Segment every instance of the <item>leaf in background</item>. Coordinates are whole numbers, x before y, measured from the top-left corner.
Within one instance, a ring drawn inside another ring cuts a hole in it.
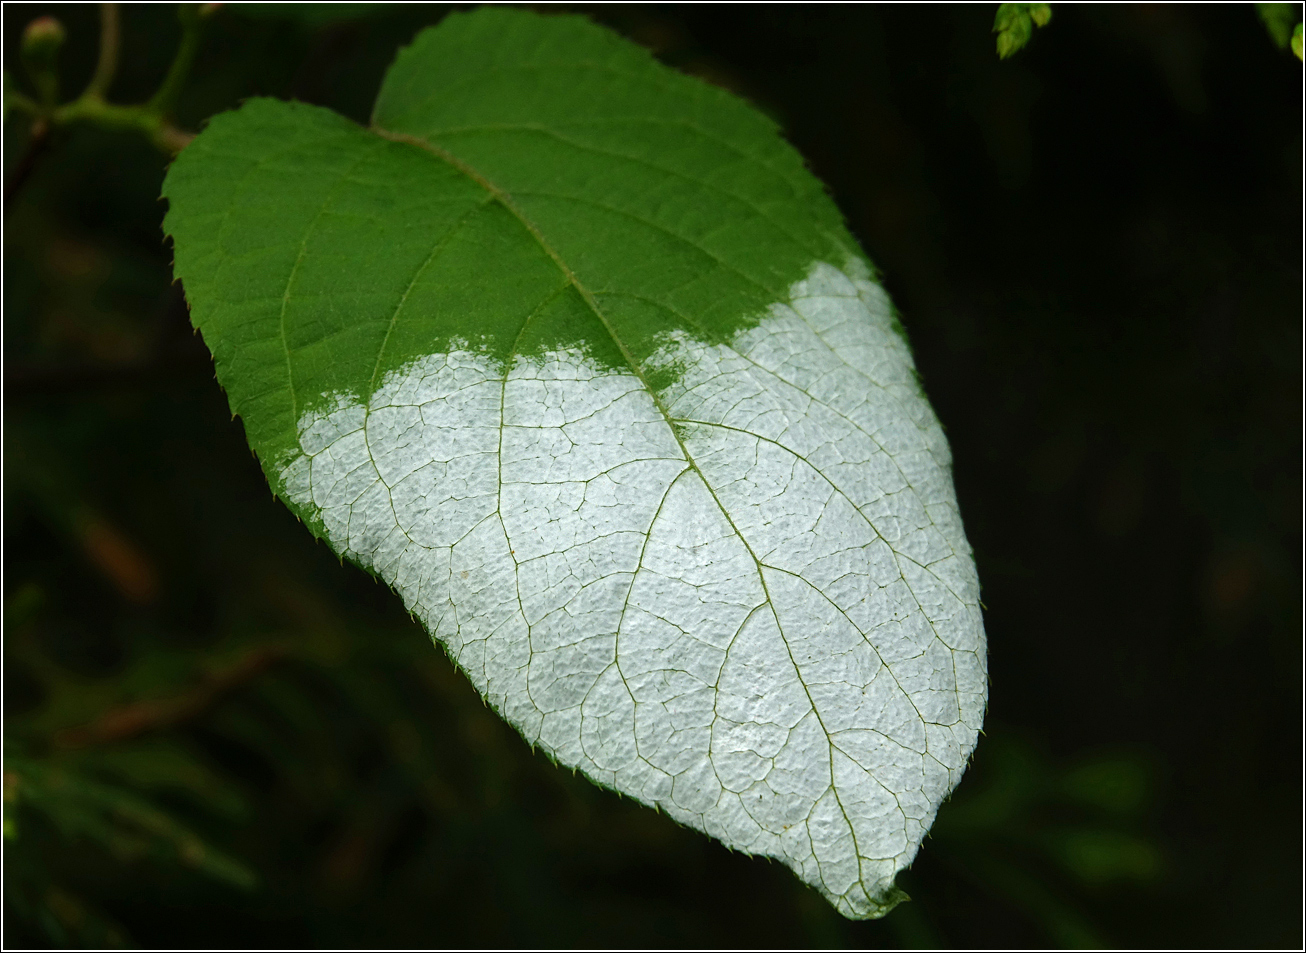
[[[988,692],[977,577],[957,512],[946,439],[922,392],[892,307],[828,197],[770,121],[728,94],[657,64],[647,52],[582,19],[490,9],[450,16],[401,53],[385,79],[369,129],[315,106],[258,99],[219,117],[174,163],[164,186],[177,269],[230,401],[277,494],[337,551],[391,584],[497,710],[548,756],[743,851],[782,859],[849,917],[879,917],[902,898],[892,880],[911,860],[974,747]]]
[[[1046,26],[1051,21],[1052,13],[1050,4],[1031,4],[1008,3],[1000,5],[995,15],[993,32],[997,34],[996,42],[998,55],[1002,59],[1006,59],[1027,45],[1032,36],[1034,28]]]
[[[1258,14],[1272,42],[1280,49],[1286,49],[1289,45],[1293,32],[1294,24],[1298,22],[1298,4],[1286,3],[1256,3]]]
[[[100,781],[68,765],[49,764],[27,758],[6,757],[4,767],[6,782],[6,821],[19,805],[45,818],[67,841],[81,840],[103,846],[124,862],[151,855],[165,863],[178,863],[238,888],[248,889],[257,883],[256,875],[239,861],[214,848],[172,816],[129,788]],[[8,838],[22,837],[20,821],[5,830]]]

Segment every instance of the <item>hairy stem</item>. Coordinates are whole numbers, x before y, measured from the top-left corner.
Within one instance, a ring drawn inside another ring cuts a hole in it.
[[[171,122],[170,115],[185,84],[200,44],[202,21],[206,11],[191,5],[183,5],[179,13],[183,28],[181,43],[162,85],[146,104],[127,106],[110,103],[104,98],[118,66],[121,35],[118,4],[104,2],[101,6],[101,32],[99,57],[94,74],[84,92],[75,100],[48,112],[27,97],[8,96],[9,105],[36,115],[38,125],[48,122],[58,126],[76,122],[89,122],[109,129],[140,132],[165,154],[175,155],[195,137]]]
[[[103,128],[124,131],[134,131],[143,134],[160,150],[170,155],[177,153],[194,138],[193,134],[184,131],[147,106],[123,106],[83,97],[56,110],[53,116],[54,123],[60,125],[81,121],[91,122]]]

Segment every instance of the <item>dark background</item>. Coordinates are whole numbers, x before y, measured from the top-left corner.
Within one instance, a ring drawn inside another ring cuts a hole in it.
[[[959,499],[983,585],[992,682],[987,728],[970,770],[902,884],[914,899],[879,922],[846,922],[780,865],[744,857],[547,763],[493,715],[385,588],[339,561],[272,498],[189,323],[161,233],[163,157],[138,137],[85,128],[57,131],[7,203],[4,244],[5,945],[278,946],[1301,946],[1302,63],[1271,43],[1252,6],[1058,6],[1026,50],[999,62],[990,30],[995,6],[617,6],[586,9],[674,65],[743,94],[774,117],[831,191],[901,309],[927,390],[952,442]],[[178,116],[190,130],[251,94],[297,97],[364,120],[393,52],[447,8],[350,6],[325,13],[225,8],[214,19]],[[180,35],[174,8],[125,6],[116,102],[142,101],[159,84]],[[98,28],[94,6],[5,4],[4,68],[18,77],[17,38],[28,19],[53,12],[70,31],[62,56],[65,95],[76,95],[92,71]],[[4,151],[8,190],[27,153],[26,120],[8,118]]]

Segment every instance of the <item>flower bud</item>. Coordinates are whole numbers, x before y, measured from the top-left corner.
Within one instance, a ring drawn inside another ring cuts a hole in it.
[[[58,20],[49,16],[44,16],[30,22],[24,30],[22,41],[22,53],[25,58],[50,59],[55,55],[65,39],[65,30]]]
[[[31,21],[24,30],[21,46],[21,58],[44,106],[52,106],[58,97],[57,55],[65,37],[65,30],[61,23],[53,17],[45,16]]]

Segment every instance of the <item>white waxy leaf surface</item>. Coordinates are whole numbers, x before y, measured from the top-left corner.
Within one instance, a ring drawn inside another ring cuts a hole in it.
[[[391,583],[497,710],[550,756],[740,850],[781,859],[852,917],[880,916],[897,900],[892,878],[913,859],[942,799],[953,789],[975,744],[986,701],[985,645],[973,562],[958,517],[946,440],[918,385],[883,292],[854,260],[841,269],[819,262],[763,318],[723,345],[707,345],[681,332],[666,336],[652,363],[671,383],[655,393],[636,373],[604,367],[577,348],[516,357],[506,365],[468,345],[425,356],[387,374],[370,398],[330,393],[299,420],[299,453],[284,463],[281,478],[289,500],[318,515],[332,546]]]

